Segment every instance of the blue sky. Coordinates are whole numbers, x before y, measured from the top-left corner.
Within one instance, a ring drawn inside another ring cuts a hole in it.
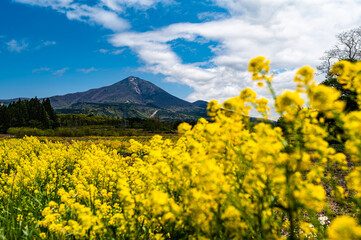
[[[317,66],[323,53],[335,44],[335,34],[358,26],[361,21],[361,5],[358,1],[314,0],[295,1],[291,0],[205,0],[201,1],[191,0],[0,0],[0,99],[20,97],[44,97],[86,90],[112,84],[131,75],[141,77],[154,83],[176,96],[190,101],[218,99],[223,100],[236,95],[245,87],[255,87],[247,72],[247,64],[250,59],[259,55],[264,55],[272,61],[272,68],[278,73],[274,80],[275,87],[278,92],[293,88],[292,77],[296,69],[304,65]],[[260,96],[269,96],[265,88],[258,90]]]

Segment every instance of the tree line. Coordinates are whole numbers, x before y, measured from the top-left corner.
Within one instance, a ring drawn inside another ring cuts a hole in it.
[[[58,114],[58,120],[60,127],[67,127],[72,128],[90,126],[112,126],[118,129],[141,129],[148,132],[173,132],[177,131],[178,125],[183,122],[179,120],[173,121],[163,121],[157,117],[144,119],[140,118],[122,118],[124,119],[100,116],[81,114]],[[194,126],[195,121],[193,122],[188,122]]]
[[[59,124],[62,127],[80,127],[80,126],[105,125],[119,127],[122,125],[122,119],[118,118],[100,116],[83,114],[58,114],[58,118]]]
[[[181,121],[165,122],[158,118],[141,119],[139,118],[128,118],[124,119],[82,114],[57,114],[51,105],[49,97],[41,101],[36,97],[29,100],[19,100],[8,105],[0,105],[0,133],[6,133],[18,136],[30,135],[59,136],[86,136],[90,135],[109,136],[137,135],[149,133],[173,133],[177,132],[177,128]],[[191,122],[192,126],[196,122]]]
[[[29,100],[20,100],[11,103],[7,106],[3,105],[0,106],[0,132],[5,134],[10,127],[26,127],[42,129],[51,129],[55,128],[59,126],[58,119],[56,114],[50,103],[50,99],[48,98],[44,99],[41,101],[36,97]]]

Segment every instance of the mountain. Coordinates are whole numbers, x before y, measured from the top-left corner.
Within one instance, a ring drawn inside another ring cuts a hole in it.
[[[122,118],[131,117],[147,118],[152,117],[158,117],[163,120],[167,121],[180,120],[195,120],[201,117],[207,117],[205,101],[199,101],[199,103],[191,103],[176,97],[172,95],[150,82],[133,76],[131,76],[112,85],[86,91],[57,96],[50,97],[51,103],[58,113],[76,113],[89,114]]]
[[[0,105],[4,105],[6,106],[11,103],[14,102],[16,102],[20,99],[21,101],[26,100],[30,100],[30,98],[15,98],[13,99],[0,100]]]
[[[199,100],[194,102],[193,101],[192,105],[195,106],[203,108],[207,108],[208,102],[207,101]]]
[[[176,97],[170,94],[148,81],[135,77],[131,76],[112,85],[95,89],[88,90],[88,91],[69,94],[58,96],[54,96],[50,98],[53,108],[60,108],[77,103],[104,103],[108,104],[119,103],[127,103],[145,105],[162,108],[193,108],[192,104]]]
[[[157,117],[165,121],[171,121],[178,120],[187,121],[196,120],[201,117],[207,117],[206,101],[198,101],[191,103],[174,96],[150,82],[134,76],[130,76],[112,85],[94,89],[91,89],[87,91],[55,96],[50,97],[52,107],[60,114],[70,113],[89,114],[104,116],[124,118],[146,118]],[[0,104],[8,104],[14,101],[18,101],[18,99],[10,99],[8,100],[0,100]]]

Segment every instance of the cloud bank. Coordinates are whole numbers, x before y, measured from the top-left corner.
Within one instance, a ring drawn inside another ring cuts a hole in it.
[[[349,1],[343,2],[332,0],[310,1],[312,0],[298,1],[281,0],[273,1],[260,0],[256,1],[246,0],[214,0],[215,4],[225,8],[231,13],[231,17],[200,23],[176,23],[154,31],[142,32],[125,32],[116,34],[108,41],[117,47],[130,47],[146,64],[144,69],[156,74],[160,73],[165,75],[167,80],[185,84],[193,88],[194,92],[188,96],[188,100],[193,101],[199,99],[210,100],[215,98],[223,100],[238,94],[241,89],[254,86],[246,70],[250,59],[260,55],[268,57],[272,62],[271,66],[275,70],[282,69],[282,73],[275,76],[274,87],[279,93],[286,89],[294,89],[292,81],[295,69],[305,65],[317,66],[324,51],[331,47],[335,40],[334,36],[339,32],[357,26],[361,21],[361,17],[358,13],[361,9],[360,1]],[[170,42],[176,39],[182,39],[189,42],[195,42],[199,36],[218,43],[218,46],[209,46],[214,55],[207,63],[184,64],[181,58],[172,50]],[[257,92],[262,96],[271,97],[266,90],[261,89]]]

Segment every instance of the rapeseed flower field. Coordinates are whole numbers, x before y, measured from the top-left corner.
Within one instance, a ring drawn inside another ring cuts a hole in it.
[[[131,140],[126,144],[93,143],[74,141],[69,144],[40,140],[34,137],[0,140],[0,239],[361,239],[361,111],[343,112],[344,102],[338,100],[340,93],[333,88],[317,85],[313,79],[313,69],[304,67],[297,71],[294,81],[297,86],[297,91],[287,91],[277,97],[273,90],[269,62],[262,56],[251,60],[249,70],[260,87],[268,87],[274,97],[276,110],[284,119],[287,131],[266,122],[251,125],[248,116],[250,110],[255,109],[267,119],[270,110],[267,99],[257,97],[253,90],[245,89],[239,95],[221,104],[212,100],[207,107],[212,121],[200,119],[194,127],[184,123],[179,126],[180,138],[171,140],[156,135],[147,143]],[[357,100],[361,106],[361,63],[342,61],[333,65],[332,72],[345,87],[357,93]],[[325,140],[331,135],[324,121],[333,119],[343,131],[338,137],[345,145],[344,152],[338,152]],[[116,147],[126,147],[128,154],[120,154]]]

